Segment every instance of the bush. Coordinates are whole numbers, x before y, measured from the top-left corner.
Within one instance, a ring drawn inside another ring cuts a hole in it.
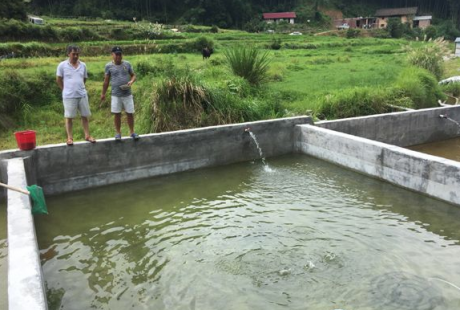
[[[400,38],[403,36],[404,32],[404,26],[399,18],[389,18],[387,28],[386,28],[388,32],[392,38]]]
[[[253,90],[244,78],[234,77],[224,82],[223,86],[207,86],[198,75],[194,75],[190,70],[177,70],[172,74],[153,85],[153,92],[146,78],[139,83],[147,83],[140,89],[144,90],[137,96],[140,107],[138,126],[145,132],[159,132],[206,126],[265,119],[272,117],[282,116],[284,110],[280,104],[281,100],[276,100],[272,98],[266,98],[259,100],[250,97]]]
[[[443,56],[448,53],[448,49],[447,42],[440,38],[433,41],[429,41],[420,46],[412,45],[406,48],[408,60],[410,64],[427,70],[434,74],[437,79],[440,80],[444,71],[444,63]]]
[[[413,28],[412,26],[411,28],[409,23],[405,23],[404,25],[403,23],[403,30],[404,30],[403,34],[405,38],[410,39],[422,38],[424,34],[424,33],[423,29],[419,28]]]
[[[409,98],[412,102],[411,108],[418,109],[432,107],[436,107],[438,99],[445,99],[445,95],[443,94],[440,86],[437,82],[435,78],[431,73],[424,69],[416,67],[409,67],[401,72],[395,84],[394,95],[398,98]]]
[[[387,30],[385,29],[372,29],[374,30],[370,31],[371,35],[376,38],[382,38],[382,39],[386,38],[390,38],[391,36]]]
[[[228,65],[234,74],[244,78],[252,85],[259,85],[267,80],[268,76],[267,72],[270,61],[267,52],[262,53],[257,49],[253,47],[238,47],[226,50],[224,53]]]
[[[261,95],[267,97],[260,98],[255,89],[251,87],[246,79],[234,76],[215,86],[210,86],[202,82],[202,77],[188,69],[182,70],[177,69],[153,85],[153,91],[149,79],[140,79],[139,93],[137,94],[139,109],[137,125],[142,132],[159,132],[239,122],[252,121],[282,116],[284,112],[281,102],[283,98],[269,95],[264,91]],[[253,98],[252,95],[258,95],[260,99]]]
[[[278,50],[281,49],[281,39],[277,38],[276,38],[274,39],[273,39],[270,45],[270,48],[274,50]]]
[[[199,84],[191,74],[188,72],[183,74],[173,76],[162,81],[156,86],[153,99],[152,106],[154,118],[153,121],[153,132],[158,132],[197,127],[200,125],[199,118],[209,106],[209,100],[206,92],[203,86]]]
[[[219,28],[215,25],[213,25],[210,30],[211,33],[218,33],[219,32]]]
[[[387,90],[364,87],[358,87],[356,88],[343,90],[334,94],[327,95],[319,101],[319,108],[317,113],[323,117],[335,119],[384,113],[388,111],[389,93]]]
[[[206,37],[199,37],[191,41],[186,43],[186,49],[191,52],[196,51],[201,52],[203,48],[207,47],[211,49],[215,48],[214,47],[214,43],[213,40]]]
[[[360,36],[361,32],[361,31],[362,30],[358,29],[349,28],[346,33],[346,37],[349,38],[356,38]]]
[[[267,23],[263,21],[261,21],[259,17],[255,17],[247,22],[243,25],[243,30],[252,33],[261,32],[265,30],[267,26]]]
[[[437,37],[442,37],[448,40],[454,41],[457,37],[460,37],[460,32],[456,27],[452,20],[449,19],[442,22],[437,28]]]
[[[424,29],[424,37],[425,35],[427,39],[435,39],[437,35],[437,31],[435,27],[431,25]]]

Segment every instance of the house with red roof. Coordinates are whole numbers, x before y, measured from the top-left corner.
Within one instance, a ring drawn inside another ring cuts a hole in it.
[[[266,22],[268,23],[272,23],[282,21],[286,21],[291,24],[294,24],[294,19],[295,21],[296,16],[295,12],[281,12],[277,13],[263,13],[263,17]]]

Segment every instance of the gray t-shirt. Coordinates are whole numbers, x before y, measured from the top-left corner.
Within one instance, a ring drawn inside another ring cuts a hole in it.
[[[106,64],[105,69],[105,75],[110,76],[111,90],[111,95],[117,97],[125,97],[131,95],[131,89],[123,90],[119,87],[128,83],[131,79],[131,74],[135,74],[134,73],[133,69],[130,63],[126,61],[122,61],[120,65],[116,65],[113,61]]]

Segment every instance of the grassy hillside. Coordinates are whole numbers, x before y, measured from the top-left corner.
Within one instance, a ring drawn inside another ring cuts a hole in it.
[[[139,40],[85,41],[78,43],[82,48],[81,60],[87,64],[89,72],[87,84],[93,116],[90,123],[92,134],[97,138],[111,138],[114,132],[108,104],[100,106],[99,99],[102,87],[104,64],[110,60],[110,48],[114,45],[121,45],[126,52],[124,58],[133,64],[138,77],[133,89],[136,104],[137,132],[141,134],[163,130],[170,130],[223,123],[247,121],[294,115],[311,114],[320,118],[332,118],[370,114],[388,111],[388,103],[418,108],[418,98],[426,97],[428,84],[420,88],[414,88],[428,73],[405,69],[409,68],[404,45],[421,46],[428,43],[361,37],[349,39],[344,36],[316,36],[310,35],[292,36],[285,34],[252,34],[236,31],[222,31],[218,33],[202,33],[190,32],[170,35],[166,38],[154,40]],[[0,119],[0,149],[16,148],[13,132],[31,128],[37,131],[38,145],[65,142],[63,110],[59,91],[54,81],[57,64],[66,58],[64,54],[65,42],[52,43],[34,42],[24,44],[4,42],[0,44],[0,49],[10,50],[14,48],[17,54],[22,53],[29,58],[6,59],[0,62],[0,79],[3,87],[0,91],[0,109],[7,111]],[[244,79],[233,74],[224,55],[224,51],[239,46],[250,46],[269,53],[270,64],[266,83],[260,86],[251,86]],[[188,83],[204,93],[198,110],[191,105],[185,108],[185,117],[180,111],[167,108],[179,98],[158,98],[165,93],[164,86],[176,83],[175,87],[181,88],[180,83]],[[199,51],[204,43],[214,45],[215,52],[208,61],[203,61]],[[83,140],[81,126],[78,120],[74,126],[75,140]],[[171,120],[176,127],[160,127],[166,120]],[[435,90],[435,97],[428,104],[435,105],[438,94]],[[65,28],[64,21],[54,21]],[[157,116],[153,115],[154,108],[158,109]],[[194,123],[187,120],[186,117],[194,119]],[[35,53],[41,57],[32,57]],[[125,126],[123,132],[128,133]]]

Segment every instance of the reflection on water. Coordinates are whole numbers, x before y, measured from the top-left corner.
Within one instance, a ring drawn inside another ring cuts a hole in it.
[[[36,217],[37,232],[47,286],[50,309],[254,309],[438,309],[458,309],[460,305],[460,291],[447,283],[460,285],[459,208],[416,194],[309,157],[298,155],[269,160],[272,173],[265,172],[261,163],[246,163],[202,170],[73,193],[64,196],[47,198],[50,215]]]
[[[441,157],[457,161],[460,161],[460,137],[456,137],[458,138],[451,139],[430,143],[419,145],[408,147],[409,149],[420,152]]]
[[[0,202],[0,310],[6,310],[7,308],[7,249],[7,221],[6,202]]]

